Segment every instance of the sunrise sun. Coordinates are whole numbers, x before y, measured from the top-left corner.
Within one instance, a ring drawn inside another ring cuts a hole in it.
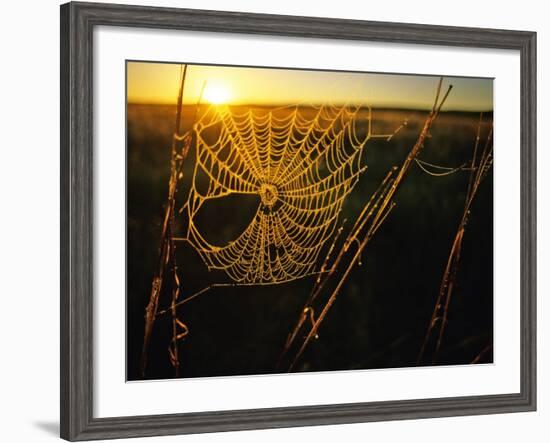
[[[205,99],[209,102],[213,104],[222,104],[228,102],[231,97],[230,91],[225,87],[221,85],[207,85],[204,93]]]

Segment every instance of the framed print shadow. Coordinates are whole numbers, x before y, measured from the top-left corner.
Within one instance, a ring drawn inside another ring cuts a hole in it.
[[[61,437],[70,441],[528,411],[536,409],[536,34],[531,32],[70,2],[61,6]]]

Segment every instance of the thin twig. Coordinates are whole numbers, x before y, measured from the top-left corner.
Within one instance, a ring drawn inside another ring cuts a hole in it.
[[[448,315],[451,298],[455,287],[465,230],[470,216],[470,209],[478,190],[480,184],[487,172],[492,162],[492,126],[487,136],[484,147],[478,162],[478,153],[483,115],[481,112],[477,128],[470,169],[471,169],[463,211],[449,254],[432,314],[417,360],[417,366],[422,363],[429,343],[433,335],[437,335],[435,346],[432,355],[432,364],[437,361],[441,347],[444,334],[448,320]]]
[[[475,364],[479,363],[484,356],[492,349],[492,343],[489,343],[471,362],[471,364]]]
[[[312,304],[322,291],[327,283],[337,270],[342,260],[344,259],[349,248],[352,244],[357,243],[358,236],[367,222],[372,217],[383,198],[391,186],[392,182],[392,176],[397,168],[393,168],[386,176],[378,188],[364,206],[354,225],[350,231],[333,263],[329,267],[328,272],[319,275],[314,284],[300,316],[294,328],[288,337],[283,350],[280,355],[277,363],[276,368],[280,367],[285,356],[288,352],[293,344],[306,319]],[[325,269],[333,249],[331,245],[323,266]],[[340,236],[341,232],[337,234]]]
[[[433,107],[425,122],[417,140],[395,176],[394,174],[395,168],[389,173],[385,180],[388,180],[387,187],[383,187],[381,194],[365,218],[356,222],[357,231],[351,233],[351,242],[345,244],[341,251],[342,258],[347,251],[352,242],[357,242],[357,248],[342,276],[336,285],[320,313],[302,343],[290,364],[288,371],[291,372],[311,340],[318,335],[318,329],[348,278],[352,270],[359,261],[364,250],[372,237],[393,207],[393,197],[401,184],[412,163],[424,145],[425,140],[429,135],[430,128],[438,115],[450,92],[452,84],[448,89],[442,100],[439,100],[443,78],[441,78],[438,84]],[[302,311],[297,327],[299,329],[304,323],[307,310],[311,306],[307,305]],[[368,228],[359,241],[359,235],[368,222]],[[287,352],[290,347],[288,340],[283,353]],[[292,336],[297,337],[296,328]],[[334,273],[330,273],[325,280],[326,280]],[[361,212],[360,219],[366,210]],[[333,270],[337,267],[338,262]],[[322,285],[318,291],[320,292]]]
[[[173,297],[177,297],[179,293],[179,282],[177,279],[177,268],[175,262],[174,247],[174,243],[172,239],[173,227],[173,219],[178,173],[177,159],[178,143],[181,139],[181,121],[183,101],[183,95],[185,79],[187,71],[187,65],[184,65],[179,88],[175,120],[175,130],[171,148],[170,179],[169,181],[167,203],[161,236],[157,269],[153,278],[150,299],[146,308],[145,315],[145,320],[144,337],[140,363],[140,372],[142,377],[145,377],[147,365],[148,350],[158,307],[159,299],[163,287],[166,270],[170,264],[175,285],[173,289]],[[184,152],[188,151],[188,146],[184,146]],[[183,142],[188,145],[189,141]]]

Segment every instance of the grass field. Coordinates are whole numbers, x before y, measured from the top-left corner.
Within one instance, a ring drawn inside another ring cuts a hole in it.
[[[414,366],[429,322],[450,248],[462,214],[469,175],[468,171],[459,171],[448,176],[433,177],[414,164],[394,199],[397,205],[375,236],[319,331],[319,338],[308,347],[296,371],[317,371],[401,367]],[[272,373],[288,334],[294,325],[311,287],[312,277],[288,283],[262,287],[217,288],[189,303],[180,311],[190,332],[180,346],[180,377],[240,375]],[[149,298],[152,278],[156,263],[170,168],[170,149],[174,124],[175,107],[166,105],[127,105],[127,336],[128,380],[139,379],[138,364],[143,340],[144,310]],[[488,173],[476,197],[465,236],[455,295],[452,300],[446,333],[438,364],[468,364],[492,341],[493,319],[493,200],[492,172]],[[391,141],[373,140],[367,144],[366,159],[368,169],[346,201],[342,216],[353,220],[391,167],[400,165],[416,140],[428,112],[411,110],[373,110],[373,128],[375,132],[390,132],[406,120],[408,124]],[[479,114],[451,112],[440,115],[419,158],[430,163],[453,167],[471,161]],[[223,244],[237,236],[250,221],[258,199],[234,195],[205,206],[198,220],[205,235],[213,244]],[[224,278],[222,274],[209,273],[195,250],[189,244],[181,243],[176,250],[184,297]],[[171,377],[173,372],[166,355],[171,332],[170,318],[157,319],[152,339],[147,377],[153,379]],[[184,111],[184,124],[189,125],[195,110],[188,106]],[[183,169],[184,182],[194,166],[189,162]],[[186,199],[184,185],[176,199],[181,204]],[[491,351],[484,354],[479,362],[492,362]],[[181,215],[178,226],[186,224]]]

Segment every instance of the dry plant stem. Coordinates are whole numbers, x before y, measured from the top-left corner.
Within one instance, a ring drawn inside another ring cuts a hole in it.
[[[427,118],[416,142],[409,153],[395,177],[391,179],[387,176],[389,189],[383,188],[380,197],[363,220],[359,221],[363,214],[364,210],[356,223],[355,230],[352,230],[350,244],[345,244],[341,251],[342,256],[346,253],[352,243],[357,243],[356,251],[343,274],[305,338],[288,369],[289,373],[293,369],[309,343],[317,335],[318,329],[348,278],[352,270],[360,260],[362,254],[368,243],[394,206],[392,200],[396,192],[414,160],[422,148],[434,121],[437,117],[451,90],[452,84],[440,102],[439,98],[443,79],[441,78],[438,85],[433,107]],[[301,327],[305,320],[305,316],[311,308],[306,304],[298,324]],[[360,232],[368,221],[370,221],[367,231],[363,238],[359,239]],[[328,274],[326,280],[330,277],[339,263],[338,258],[332,268],[333,272]],[[286,343],[285,350],[290,349],[290,344]],[[297,337],[296,329],[291,337]],[[315,293],[315,297],[321,291],[322,287]]]
[[[488,137],[482,157],[476,174],[472,172],[469,189],[463,215],[457,232],[456,239],[451,252],[453,256],[452,265],[447,274],[447,286],[443,288],[443,295],[445,299],[443,314],[439,327],[439,333],[436,346],[433,357],[432,363],[436,362],[438,357],[442,342],[445,329],[447,324],[448,312],[452,294],[456,284],[456,279],[462,248],[464,234],[470,213],[470,208],[478,189],[480,183],[486,172],[485,163],[486,154],[492,133],[492,131]],[[472,163],[472,169],[475,169],[475,157]]]
[[[162,228],[157,268],[153,279],[151,292],[149,301],[145,311],[145,323],[143,344],[140,363],[140,369],[141,377],[145,377],[147,365],[148,350],[158,307],[159,299],[163,286],[165,275],[168,268],[173,279],[172,298],[172,307],[179,293],[179,281],[177,277],[177,267],[175,261],[175,252],[173,238],[173,222],[175,203],[175,196],[178,178],[178,160],[177,155],[178,143],[181,139],[181,120],[184,84],[188,65],[184,65],[179,89],[176,112],[175,130],[171,148],[171,170],[168,191],[167,204]],[[184,145],[183,153],[189,150]],[[185,139],[184,144],[188,145],[189,141]],[[175,306],[172,314],[175,318]],[[179,162],[183,164],[183,157]],[[176,359],[177,357],[177,345],[176,347]]]
[[[350,246],[358,241],[358,236],[365,225],[371,217],[392,184],[392,176],[395,170],[395,167],[387,175],[379,187],[373,194],[363,208],[354,225],[345,240],[343,245],[331,266],[328,272],[322,272],[316,280],[296,325],[288,337],[283,350],[280,356],[276,367],[279,368],[283,359],[290,349],[308,316],[314,315],[312,304],[336,271],[340,263],[344,258]],[[334,250],[335,245],[343,230],[343,226],[341,226],[329,250],[322,266],[321,271],[325,270]]]
[[[492,343],[490,343],[472,360],[471,364],[477,364],[492,348]]]
[[[244,287],[257,286],[257,283],[214,283],[198,291],[175,303],[174,307],[178,307],[189,302],[202,295],[216,288],[227,287]],[[159,311],[157,309],[156,317],[159,317],[173,311],[172,310],[173,307],[171,303],[168,308],[163,309]],[[307,274],[306,277],[317,276],[322,272],[317,272],[315,273]],[[181,241],[185,241],[185,239],[175,237],[171,240],[175,241],[179,240]],[[284,282],[280,283],[283,284]]]
[[[170,312],[174,309],[184,304],[189,302],[194,299],[215,288],[224,287],[235,287],[240,285],[233,283],[215,283],[208,286],[193,294],[174,304],[171,304],[169,308],[158,311],[156,315],[157,317],[161,316]]]
[[[449,307],[453,291],[456,286],[456,281],[465,230],[469,218],[471,206],[480,185],[492,163],[492,127],[487,137],[479,162],[477,161],[483,114],[481,113],[477,129],[476,140],[474,144],[473,154],[470,169],[470,174],[463,213],[457,231],[455,235],[442,278],[438,295],[428,328],[417,359],[417,365],[421,364],[427,351],[428,344],[433,335],[437,335],[436,343],[432,356],[432,363],[436,363],[438,358],[447,322]]]

